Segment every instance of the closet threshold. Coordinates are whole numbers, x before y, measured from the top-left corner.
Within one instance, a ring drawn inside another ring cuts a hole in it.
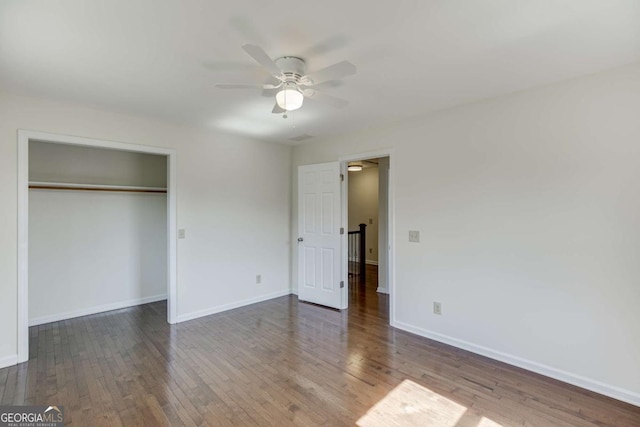
[[[83,184],[50,182],[45,182],[29,181],[29,189],[48,190],[63,190],[86,191],[119,192],[159,193],[160,194],[167,194],[167,188],[163,187],[130,186],[116,185]]]

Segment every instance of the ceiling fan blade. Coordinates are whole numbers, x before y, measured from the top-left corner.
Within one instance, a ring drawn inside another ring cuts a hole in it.
[[[262,66],[273,76],[279,79],[282,75],[282,71],[278,68],[274,61],[270,58],[262,48],[256,45],[247,44],[242,46],[243,50],[253,58],[257,62]]]
[[[357,70],[355,66],[348,61],[342,61],[315,72],[303,77],[302,80],[303,84],[310,86],[318,84],[327,81],[340,79],[355,74]]]
[[[270,98],[274,98],[277,92],[276,90],[272,89],[264,89],[264,87],[261,93],[261,96]]]
[[[272,110],[272,113],[277,114],[281,114],[286,112],[286,110],[285,110],[278,105],[276,102]]]
[[[216,84],[215,87],[222,89],[251,89],[260,88],[266,90],[278,89],[282,85],[263,84]]]
[[[220,89],[251,89],[262,88],[263,85],[257,84],[217,84],[214,86]]]
[[[337,108],[342,108],[346,107],[349,103],[347,100],[329,95],[313,90],[306,89],[304,93],[307,97],[315,101],[321,102],[326,104],[331,105]]]

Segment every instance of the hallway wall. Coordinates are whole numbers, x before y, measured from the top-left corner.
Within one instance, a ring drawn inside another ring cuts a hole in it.
[[[349,172],[348,177],[348,227],[349,231],[358,231],[360,222],[366,224],[366,242],[367,250],[365,257],[367,263],[378,265],[378,229],[379,223],[378,218],[379,214],[378,207],[378,167],[369,167],[357,172]]]

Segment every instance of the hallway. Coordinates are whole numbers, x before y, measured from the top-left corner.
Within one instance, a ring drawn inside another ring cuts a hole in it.
[[[377,293],[378,281],[378,266],[366,264],[366,269],[365,284],[359,283],[359,276],[355,274],[349,276],[349,310],[352,315],[357,312],[377,317],[388,324],[389,318],[389,298],[388,294]]]

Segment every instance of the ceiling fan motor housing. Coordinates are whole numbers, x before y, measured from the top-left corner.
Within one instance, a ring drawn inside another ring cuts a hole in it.
[[[285,82],[292,82],[299,83],[301,77],[305,75],[305,61],[301,58],[290,56],[285,56],[279,58],[274,61],[278,68],[281,70],[285,77]]]

